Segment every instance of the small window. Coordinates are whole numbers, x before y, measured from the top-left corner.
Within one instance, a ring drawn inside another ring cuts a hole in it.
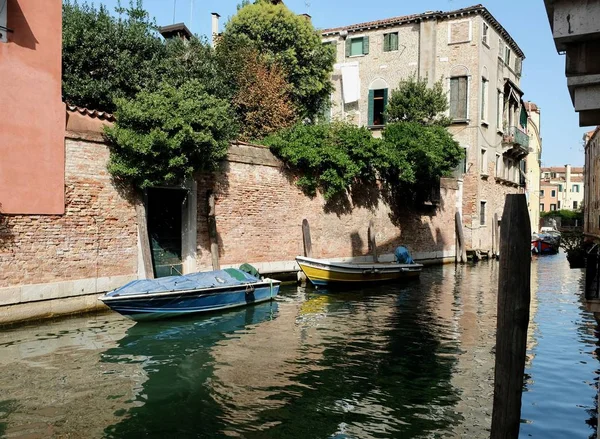
[[[369,115],[368,126],[381,126],[385,124],[385,109],[387,105],[388,93],[388,89],[380,89],[376,90],[369,90]]]
[[[483,22],[482,35],[482,43],[489,47],[488,38],[489,40],[489,26],[486,24],[488,23]]]
[[[498,177],[496,178],[501,177],[501,168],[502,162],[500,154],[496,154],[495,171],[495,176]]]
[[[348,38],[346,41],[346,56],[348,57],[364,55],[369,53],[369,38],[365,36],[366,37]]]
[[[558,191],[559,193],[563,192],[563,187],[560,183],[558,186]]]
[[[542,211],[543,213],[544,209],[544,205],[542,202],[540,205],[540,211]]]
[[[481,201],[480,204],[480,225],[485,225],[486,223],[486,203],[485,201]]]
[[[574,186],[573,184],[572,191],[574,192],[579,193],[579,185],[575,184]]]
[[[573,201],[573,208],[574,210],[578,208],[578,201]]]
[[[465,75],[460,77],[454,77],[450,79],[450,118],[459,121],[467,121],[467,104],[468,92],[467,88],[468,84],[468,79]]]
[[[397,51],[398,49],[398,32],[393,32],[395,33],[390,33],[384,34],[384,43],[383,50],[384,52]]]
[[[561,201],[558,201],[558,208],[560,211],[561,207]]]
[[[510,49],[508,46],[505,46],[505,54],[504,61],[506,65],[510,67],[511,50]]]
[[[516,75],[521,76],[522,72],[522,58],[517,56],[515,60],[515,71]]]
[[[489,81],[485,78],[482,78],[481,99],[481,121],[487,123],[488,117],[487,119],[488,107],[487,100],[488,90],[488,85]]]
[[[544,197],[544,190],[540,190],[540,197]]]
[[[556,197],[556,190],[552,190],[551,193],[551,197]]]
[[[503,110],[503,104],[504,96],[502,91],[498,90],[497,93],[497,116],[496,120],[497,130],[501,132],[503,132],[502,122]]]
[[[550,204],[550,211],[556,211],[556,204]]]
[[[481,148],[481,153],[480,170],[481,174],[487,175],[488,172],[487,167],[487,150],[483,148]]]

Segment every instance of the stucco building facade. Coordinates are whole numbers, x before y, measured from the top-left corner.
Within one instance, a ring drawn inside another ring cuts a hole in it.
[[[447,114],[453,122],[448,130],[466,151],[466,159],[457,171],[460,190],[456,208],[462,215],[467,249],[492,250],[492,220],[495,214],[501,218],[506,194],[524,192],[525,180],[525,158],[528,154],[527,115],[523,105],[520,83],[524,54],[515,41],[485,7],[479,5],[449,12],[429,12],[330,29],[321,30],[323,43],[335,45],[337,58],[332,79],[335,89],[331,99],[331,117],[369,127],[377,137],[385,125],[385,107],[392,90],[398,87],[401,80],[414,76],[427,79],[431,85],[440,79],[448,95],[449,107]]]
[[[61,0],[48,0],[43,2],[16,0],[0,3],[0,107],[4,109],[0,118],[0,213],[55,214],[64,213],[64,141],[65,109],[61,96],[62,4]]]
[[[600,133],[600,126],[589,132],[584,135],[585,149],[585,168],[586,172],[585,177],[584,208],[584,232],[588,237],[594,239],[597,243],[600,238]]]

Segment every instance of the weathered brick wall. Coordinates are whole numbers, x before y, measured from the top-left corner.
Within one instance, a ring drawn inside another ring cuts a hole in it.
[[[137,225],[134,205],[114,187],[106,169],[109,153],[105,145],[83,140],[66,139],[65,196],[66,207],[64,215],[16,215],[6,217],[6,224],[0,227],[0,287],[24,284],[32,284],[111,276],[137,274]]]
[[[313,248],[313,256],[326,258],[360,256],[368,254],[368,224],[372,218],[375,222],[377,233],[376,237],[380,253],[392,252],[397,245],[405,244],[414,252],[426,253],[441,252],[453,252],[455,242],[454,229],[454,218],[456,198],[456,182],[444,180],[441,206],[417,214],[405,210],[395,211],[375,193],[363,194],[355,197],[353,206],[349,204],[335,207],[326,205],[321,195],[312,199],[304,195],[294,183],[293,177],[281,169],[280,164],[272,159],[264,161],[252,159],[254,149],[264,155],[258,148],[245,147],[246,158],[239,161],[229,161],[223,170],[211,178],[200,178],[198,182],[198,238],[197,259],[199,268],[209,268],[211,263],[206,220],[206,193],[212,189],[216,195],[216,217],[221,264],[237,264],[243,262],[289,261],[303,252],[301,223],[305,217],[310,223]]]

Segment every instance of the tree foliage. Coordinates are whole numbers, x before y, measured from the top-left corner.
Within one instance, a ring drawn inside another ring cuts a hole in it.
[[[240,48],[249,47],[259,52],[267,62],[285,66],[285,78],[291,86],[290,94],[292,102],[297,111],[298,119],[313,118],[328,103],[332,88],[330,77],[332,71],[335,56],[332,48],[322,44],[321,39],[309,20],[290,11],[283,3],[262,0],[243,5],[227,24],[217,46],[217,51],[221,60],[234,68],[229,81],[232,89],[236,90],[235,55]]]
[[[291,126],[295,119],[295,110],[290,100],[290,87],[285,78],[283,70],[278,64],[268,64],[256,51],[250,51],[245,60],[237,81],[239,86],[232,100],[234,108],[239,118],[241,127],[240,139],[246,141],[260,139],[278,130]]]
[[[400,122],[387,125],[383,133],[383,137],[385,156],[389,165],[381,171],[385,179],[391,182],[418,184],[437,182],[440,177],[447,176],[454,170],[464,155],[464,150],[445,128],[437,125],[424,126],[416,122]]]
[[[319,188],[322,191],[325,199],[329,200],[338,195],[344,193],[354,184],[375,179],[375,171],[379,158],[380,141],[372,137],[368,129],[341,122],[336,122],[331,124],[304,124],[300,123],[264,139],[263,143],[271,148],[271,150],[301,175],[297,181],[298,186],[306,193],[314,196]]]
[[[114,177],[131,182],[135,186],[141,188],[165,184],[175,185],[180,184],[197,171],[211,169],[226,155],[230,141],[234,133],[231,121],[230,106],[227,101],[209,95],[198,80],[191,80],[177,87],[164,82],[156,91],[142,91],[133,99],[120,98],[116,100],[117,112],[117,124],[107,129],[106,134],[112,145],[111,155],[108,170]]]
[[[389,122],[415,122],[427,125],[440,125],[445,126],[449,125],[449,119],[443,115],[448,108],[447,98],[442,85],[442,80],[437,81],[432,88],[428,87],[426,79],[417,78],[413,75],[407,79],[400,82],[398,88],[392,91],[386,111],[386,120]]]
[[[156,84],[156,64],[164,55],[164,46],[155,31],[155,26],[141,6],[141,0],[131,1],[128,8],[118,8],[119,17],[112,17],[106,7],[102,5],[98,8],[86,3],[81,4],[67,0],[63,5],[63,55],[62,59],[64,100],[73,104],[100,110],[111,111],[115,109],[114,98],[133,97],[137,92]]]

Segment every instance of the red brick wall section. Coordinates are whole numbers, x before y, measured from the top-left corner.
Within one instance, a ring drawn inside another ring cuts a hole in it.
[[[109,153],[105,145],[97,143],[66,139],[66,178],[65,197],[66,207],[64,215],[16,215],[7,217],[6,225],[0,228],[0,287],[119,275],[137,274],[137,225],[134,205],[121,195],[113,185],[106,169]]]
[[[277,167],[228,161],[225,170],[210,177],[201,177],[198,181],[198,236],[197,261],[200,268],[205,269],[211,266],[211,262],[206,221],[206,192],[212,189],[216,195],[216,218],[219,241],[221,264],[235,264],[246,262],[288,261],[303,253],[301,224],[304,218],[308,219],[311,230],[314,257],[342,257],[368,255],[368,225],[370,220],[374,219],[377,231],[376,237],[380,253],[391,252],[399,244],[407,245],[413,252],[451,251],[454,245],[454,219],[456,194],[455,181],[442,190],[443,203],[438,209],[433,208],[420,215],[407,215],[397,220],[389,206],[379,198],[372,208],[356,206],[350,211],[329,211],[320,195],[312,199],[304,195],[293,182],[293,178]]]

